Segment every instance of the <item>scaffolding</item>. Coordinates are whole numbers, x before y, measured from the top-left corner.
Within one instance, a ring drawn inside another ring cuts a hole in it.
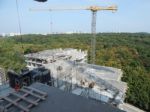
[[[116,98],[119,97],[119,102],[121,102],[124,100],[123,96],[124,92],[114,86],[113,83],[109,83],[109,81],[101,78],[99,77],[95,74],[85,70],[89,69],[89,71],[91,66],[92,68],[93,67],[92,65],[90,66],[89,65],[85,64],[81,64],[76,62],[72,62],[71,64],[70,62],[68,67],[67,63],[57,63],[52,66],[54,66],[57,71],[57,76],[54,78],[53,83],[55,83],[54,87],[58,88],[64,91],[76,94],[77,95],[83,96],[94,100],[103,101],[104,98],[105,102],[108,102],[112,104],[116,104]],[[107,70],[106,68],[102,67],[100,68],[105,70]],[[111,68],[108,69],[111,71]],[[58,69],[57,70],[56,68],[60,68]],[[87,67],[88,66],[89,66],[89,68]],[[99,88],[94,88],[97,87]],[[120,82],[119,84],[121,84]]]
[[[6,77],[5,70],[2,68],[0,68],[0,85],[2,85],[6,83]]]

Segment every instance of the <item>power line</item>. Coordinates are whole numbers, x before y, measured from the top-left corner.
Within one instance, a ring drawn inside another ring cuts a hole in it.
[[[20,18],[19,9],[18,0],[16,0],[16,6],[17,12],[18,22],[19,32],[21,39],[21,43],[23,42],[22,38],[22,34],[21,23]],[[22,49],[24,48],[23,45],[22,43]]]

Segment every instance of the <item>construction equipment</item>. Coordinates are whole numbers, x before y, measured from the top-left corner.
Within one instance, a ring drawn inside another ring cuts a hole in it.
[[[96,47],[96,21],[97,11],[108,10],[113,11],[113,12],[117,10],[117,6],[113,5],[112,6],[106,7],[93,6],[86,8],[63,8],[59,9],[61,8],[57,8],[49,9],[51,8],[47,9],[30,9],[30,11],[61,11],[65,10],[63,11],[68,10],[90,10],[92,13],[92,17],[91,30],[92,36],[93,34],[91,41],[91,63],[94,64],[95,64],[95,57],[96,51],[95,53],[96,49],[95,51]]]
[[[8,71],[7,76],[8,74],[9,83],[10,87],[11,87],[17,90],[21,88],[23,86],[28,86],[32,84],[33,83],[38,82],[52,86],[51,85],[51,74],[50,70],[44,68],[44,67],[40,67],[32,70],[25,69],[20,72],[20,74],[18,74],[15,72],[11,70]]]

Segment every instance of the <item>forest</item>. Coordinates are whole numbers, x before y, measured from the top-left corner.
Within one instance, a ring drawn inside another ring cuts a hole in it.
[[[150,111],[150,34],[146,33],[98,33],[96,36],[96,63],[97,65],[108,66],[114,67],[122,69],[123,73],[123,75],[122,80],[128,83],[128,90],[126,94],[126,97],[125,102],[127,102],[147,111]],[[37,52],[42,50],[58,48],[74,48],[78,49],[87,50],[89,51],[89,61],[90,59],[91,43],[92,35],[90,34],[55,34],[51,35],[25,35],[13,37],[8,37],[4,38],[0,37],[0,67],[4,68],[7,72],[8,69],[15,69],[13,70],[18,71],[21,69],[25,67],[24,54]]]

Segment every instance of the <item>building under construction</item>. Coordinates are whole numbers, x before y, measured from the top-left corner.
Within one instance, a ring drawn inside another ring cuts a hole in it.
[[[83,51],[75,49],[71,49],[70,48],[66,49],[61,49],[47,50],[36,53],[29,54],[25,55],[27,66],[29,69],[33,69],[39,67],[44,66],[48,64],[53,63],[60,60],[70,60],[70,61],[83,63],[87,62],[87,51]]]
[[[51,78],[52,76],[51,82],[53,86],[62,90],[65,91],[81,96],[98,101],[103,102],[109,103],[117,106],[123,103],[124,102],[125,94],[127,89],[127,85],[126,83],[121,81],[122,73],[120,69],[109,67],[100,66],[87,63],[87,51],[83,51],[74,49],[55,49],[53,50],[48,50],[36,53],[25,55],[27,66],[30,69],[36,68],[41,66],[46,68],[50,70],[51,72]]]

